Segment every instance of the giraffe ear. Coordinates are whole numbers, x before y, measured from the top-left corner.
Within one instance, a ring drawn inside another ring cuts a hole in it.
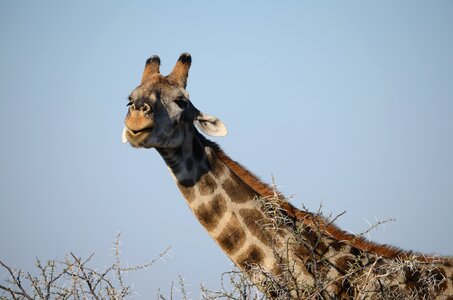
[[[227,130],[225,126],[221,120],[214,116],[212,116],[199,112],[197,116],[194,121],[195,126],[203,132],[208,135],[213,136],[223,136],[227,135]]]

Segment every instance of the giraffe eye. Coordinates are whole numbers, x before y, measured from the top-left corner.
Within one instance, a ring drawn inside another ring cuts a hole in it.
[[[187,102],[186,101],[181,99],[176,99],[178,100],[174,100],[174,102],[178,107],[182,109],[186,108],[187,104]]]

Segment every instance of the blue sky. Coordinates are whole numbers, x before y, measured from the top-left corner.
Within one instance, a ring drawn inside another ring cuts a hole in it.
[[[123,234],[123,261],[134,264],[150,260],[171,244],[171,256],[147,271],[130,274],[137,292],[145,298],[156,295],[158,287],[167,292],[171,282],[182,274],[196,298],[201,281],[212,288],[218,288],[221,273],[231,269],[231,264],[192,216],[161,159],[154,150],[137,150],[120,142],[128,94],[139,82],[145,61],[151,54],[158,54],[162,61],[162,73],[169,72],[182,52],[191,52],[193,60],[187,89],[198,108],[222,119],[229,129],[228,137],[215,139],[229,155],[269,182],[273,175],[283,193],[294,196],[293,202],[315,211],[322,202],[325,214],[347,211],[337,222],[344,230],[362,232],[376,219],[396,218],[392,222],[370,233],[373,240],[423,252],[453,255],[451,215],[453,211],[453,20],[453,3],[449,1],[337,1],[230,1],[226,2],[202,1],[76,1],[1,1],[0,6],[0,125],[2,136],[0,159],[0,258],[6,262],[30,270],[36,256],[45,259],[61,258],[71,251],[86,256],[94,252],[99,267],[112,262],[112,240],[119,230]]]

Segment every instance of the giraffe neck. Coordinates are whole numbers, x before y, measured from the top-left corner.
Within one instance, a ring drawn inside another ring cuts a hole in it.
[[[179,188],[193,213],[214,240],[231,260],[243,271],[250,273],[251,269],[259,266],[264,273],[278,276],[281,272],[281,260],[277,256],[278,249],[282,248],[286,238],[283,229],[276,235],[276,229],[264,211],[261,200],[263,185],[252,185],[241,177],[243,169],[234,168],[235,162],[227,161],[217,145],[207,140],[200,134],[194,130],[188,132],[184,143],[178,149],[157,149],[171,171]],[[306,282],[313,282],[312,276],[308,271],[302,276]],[[301,266],[297,266],[298,272],[301,272]],[[264,230],[266,226],[273,227]],[[256,278],[255,282],[261,280]]]
[[[259,180],[254,175],[224,154],[216,144],[207,140],[192,127],[187,127],[184,141],[180,147],[173,149],[157,149],[171,171],[179,188],[193,213],[214,240],[226,254],[266,294],[273,296],[276,290],[289,292],[286,298],[298,299],[306,297],[305,290],[299,288],[309,286],[323,290],[322,297],[328,299],[338,297],[360,297],[362,290],[376,290],[372,293],[385,293],[383,289],[375,286],[387,286],[392,294],[396,288],[404,295],[426,292],[420,282],[420,275],[437,280],[439,288],[428,295],[432,298],[453,294],[453,267],[451,259],[441,260],[421,257],[393,248],[374,244],[344,233],[321,217],[307,212],[298,210],[285,201],[279,199],[280,195]],[[402,260],[408,260],[410,263],[384,280],[380,275],[383,271],[381,266],[393,266]],[[414,268],[414,261],[422,265]],[[294,286],[288,286],[288,282],[293,282]],[[288,274],[294,278],[288,281]]]

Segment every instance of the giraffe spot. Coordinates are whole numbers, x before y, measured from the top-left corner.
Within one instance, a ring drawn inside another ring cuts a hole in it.
[[[320,253],[322,255],[328,252],[329,248],[326,244],[321,238],[317,244],[316,243],[316,248],[319,254]]]
[[[242,247],[245,242],[246,235],[242,228],[236,215],[233,214],[227,225],[225,227],[216,240],[222,248],[227,254],[231,255],[235,253]]]
[[[218,161],[219,160],[212,159],[211,161],[210,159],[211,167],[212,165],[211,170],[212,172],[215,177],[221,177],[225,172],[225,168],[224,164]]]
[[[308,226],[304,226],[301,231],[302,236],[308,241],[310,246],[313,247],[314,247],[317,242],[318,242],[319,238],[318,234],[313,229]]]
[[[232,176],[224,181],[222,185],[223,188],[233,202],[239,203],[243,203],[253,199],[256,195],[251,188],[246,185],[238,179],[236,175],[232,174]]]
[[[178,183],[178,187],[183,187],[187,188],[192,187],[196,184],[195,183],[192,179],[181,179],[183,180],[178,180],[177,185]]]
[[[354,265],[357,261],[358,260],[354,257],[349,255],[345,255],[336,259],[335,264],[337,270],[343,274],[345,274],[354,267]]]
[[[195,199],[195,192],[193,187],[189,186],[185,186],[182,184],[178,183],[178,187],[180,190],[185,199],[190,203],[191,202]]]
[[[337,251],[341,251],[347,244],[345,242],[337,240],[336,240],[331,243],[330,242],[330,246],[333,250]]]
[[[217,184],[212,176],[211,176],[207,174],[200,179],[197,185],[200,194],[204,196],[213,194],[217,187]]]
[[[295,249],[295,253],[297,257],[304,260],[308,258],[312,255],[312,253],[308,247],[304,244],[300,245],[299,245],[294,248]]]
[[[237,260],[239,266],[244,270],[248,270],[254,266],[262,264],[262,263],[264,259],[264,253],[259,247],[255,245],[251,245],[244,253],[240,255],[240,256]]]
[[[191,171],[193,168],[193,160],[189,158],[185,161],[185,163],[187,171]]]
[[[225,199],[222,195],[218,194],[208,203],[204,203],[199,206],[195,211],[196,216],[205,228],[209,231],[211,231],[216,228],[221,218],[224,214],[226,210],[227,206]]]
[[[351,247],[350,252],[352,255],[357,257],[361,255],[361,251],[357,248],[355,247]]]
[[[418,269],[405,268],[404,273],[406,288],[411,291],[415,291],[414,290],[418,292],[423,293],[423,290],[422,281],[420,280],[422,276],[422,272]]]
[[[338,299],[354,299],[354,290],[351,285],[349,278],[345,278],[341,277],[337,280],[336,281],[336,285],[338,289]]]
[[[202,177],[209,172],[209,169],[204,166],[202,162],[198,162],[196,166],[196,172],[195,181],[198,182],[199,182]]]
[[[255,209],[240,209],[239,213],[243,221],[252,234],[253,235],[259,238],[261,242],[268,246],[273,246],[275,241],[270,230],[275,227],[274,223],[263,215],[264,214]]]
[[[441,293],[447,289],[448,283],[445,271],[441,268],[437,268],[430,270],[423,270],[417,269],[405,268],[404,273],[406,288],[412,291],[416,291],[420,294],[428,295],[429,292],[427,288],[427,285],[433,286],[435,293]],[[427,278],[430,280],[427,283]]]
[[[301,234],[303,238],[307,241],[311,251],[321,252],[322,253],[326,253],[329,249],[326,244],[325,241],[326,238],[324,233],[319,229],[314,229],[308,226],[304,226],[301,231]]]
[[[437,293],[441,293],[447,289],[448,285],[448,281],[446,280],[447,278],[445,270],[441,268],[432,269],[429,275],[431,279],[435,282],[434,287],[435,285],[435,290]]]
[[[205,170],[205,172],[207,172],[211,170],[211,164],[208,158],[204,158],[206,159],[202,160],[202,165]]]

